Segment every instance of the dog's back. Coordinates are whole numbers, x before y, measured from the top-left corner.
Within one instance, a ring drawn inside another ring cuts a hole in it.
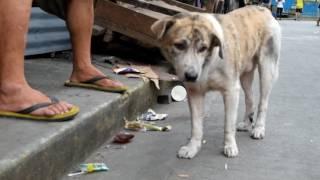
[[[263,52],[266,53],[273,54],[277,53],[278,54],[280,50],[279,43],[280,45],[280,35],[281,35],[279,23],[275,20],[271,13],[269,9],[263,7],[255,6],[248,6],[231,12],[225,15],[219,15],[215,18],[220,22],[224,32],[225,46],[224,51],[234,51],[231,53],[225,53],[235,56],[233,57],[229,57],[230,60],[234,60],[238,61],[240,71],[247,71],[246,68],[247,61],[257,60],[262,52],[262,48],[268,48],[268,52]]]

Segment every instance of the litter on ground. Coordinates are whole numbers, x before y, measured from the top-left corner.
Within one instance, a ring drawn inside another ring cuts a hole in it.
[[[76,171],[68,174],[69,178],[71,176],[74,176],[84,174],[103,171],[108,171],[109,169],[106,165],[105,163],[88,163],[86,164],[80,164],[79,168],[80,169]]]
[[[165,120],[166,117],[167,119],[168,115],[169,114],[157,114],[154,110],[150,109],[148,109],[148,111],[140,116],[139,115],[138,120],[150,121],[154,121]]]
[[[134,135],[130,133],[126,132],[120,132],[116,134],[113,139],[113,143],[121,144],[125,144],[130,142],[134,137]]]
[[[125,126],[124,128],[128,130],[139,131],[169,131],[173,128],[169,125],[165,126],[158,126],[153,123],[147,123],[140,120],[130,121],[125,120]]]

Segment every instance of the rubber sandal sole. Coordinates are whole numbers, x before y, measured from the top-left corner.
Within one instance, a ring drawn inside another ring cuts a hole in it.
[[[53,116],[41,116],[29,114],[25,114],[13,112],[4,111],[0,111],[0,117],[5,117],[23,119],[35,120],[44,121],[64,121],[71,120],[78,114],[80,110],[79,107],[75,106],[73,106],[71,110],[67,112],[62,114],[58,114]]]

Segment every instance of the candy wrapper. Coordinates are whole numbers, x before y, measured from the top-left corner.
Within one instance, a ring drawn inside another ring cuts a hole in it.
[[[79,170],[75,172],[69,173],[68,176],[73,176],[83,174],[96,172],[103,171],[107,171],[110,169],[105,165],[107,164],[101,163],[89,163],[85,164],[80,164],[80,170]]]

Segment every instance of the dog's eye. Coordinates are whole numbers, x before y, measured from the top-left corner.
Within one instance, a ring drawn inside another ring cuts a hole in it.
[[[207,50],[208,49],[207,46],[201,46],[198,51],[200,53],[201,53]]]
[[[179,43],[174,43],[174,47],[179,50],[184,50],[188,47],[187,46],[186,42],[177,42]]]

